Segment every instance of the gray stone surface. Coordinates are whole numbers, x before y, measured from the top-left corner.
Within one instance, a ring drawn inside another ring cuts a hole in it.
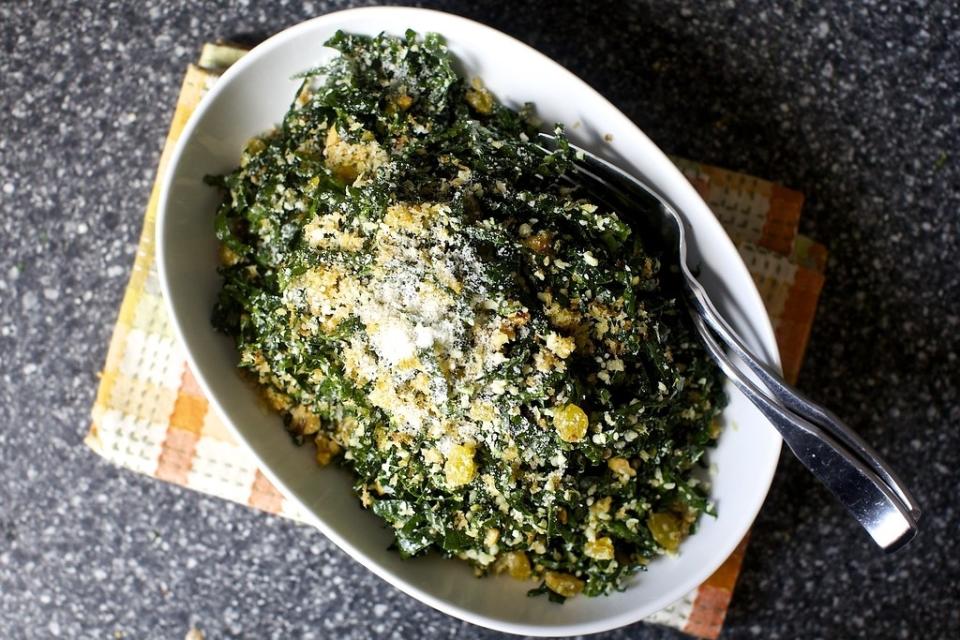
[[[803,230],[831,246],[829,274],[800,386],[834,408],[894,462],[927,511],[921,537],[895,557],[883,557],[800,465],[786,456],[756,526],[724,637],[960,638],[960,545],[958,541],[960,288],[958,238],[960,231],[960,11],[954,2],[643,2],[425,2],[466,15],[510,33],[552,56],[610,97],[666,150],[776,180],[808,194]],[[212,637],[491,638],[497,635],[436,613],[380,582],[313,530],[142,477],[104,463],[81,444],[108,339],[135,250],[142,214],[184,68],[204,40],[232,34],[267,33],[350,2],[162,2],[141,5],[86,0],[82,2],[0,2],[0,543],[0,638],[181,638],[193,624]],[[611,638],[677,638],[675,632],[641,625],[607,635]]]

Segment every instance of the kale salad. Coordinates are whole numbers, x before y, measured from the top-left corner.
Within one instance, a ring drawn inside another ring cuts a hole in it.
[[[241,365],[298,443],[311,442],[319,465],[338,464],[354,473],[356,497],[392,529],[396,550],[406,558],[432,551],[469,561],[479,575],[501,572],[540,584],[530,591],[560,601],[581,592],[591,596],[609,593],[658,555],[673,553],[712,506],[698,470],[719,433],[719,415],[726,402],[721,375],[700,346],[673,275],[657,260],[657,248],[623,216],[599,205],[564,179],[573,158],[558,127],[559,149],[546,154],[532,142],[539,130],[531,105],[515,111],[498,102],[479,80],[460,77],[440,35],[408,32],[403,37],[336,34],[327,44],[341,53],[330,64],[304,73],[302,87],[279,126],[248,142],[235,172],[208,180],[226,194],[216,216],[223,286],[212,317],[216,327],[236,340]]]

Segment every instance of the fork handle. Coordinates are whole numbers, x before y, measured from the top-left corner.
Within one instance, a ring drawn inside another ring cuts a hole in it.
[[[700,332],[708,351],[731,381],[761,412],[775,427],[796,457],[834,494],[881,548],[890,553],[908,543],[916,535],[918,527],[903,503],[882,478],[855,455],[814,424],[795,414],[773,401],[745,375],[732,362],[706,326],[702,317],[691,309],[694,322]]]
[[[900,499],[913,519],[919,520],[921,512],[915,500],[894,471],[868,443],[830,411],[807,398],[788,384],[766,365],[754,356],[717,310],[698,281],[687,269],[682,268],[695,310],[715,334],[756,376],[782,406],[802,418],[820,427],[849,448],[881,478]]]

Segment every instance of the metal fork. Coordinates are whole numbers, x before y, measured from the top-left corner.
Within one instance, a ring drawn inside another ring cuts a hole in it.
[[[834,494],[881,548],[890,553],[904,546],[916,535],[921,511],[910,493],[892,469],[871,446],[831,412],[805,397],[753,354],[716,308],[687,264],[687,223],[655,189],[611,163],[581,148],[570,145],[574,157],[572,181],[620,213],[641,213],[660,233],[665,250],[673,249],[686,290],[686,300],[695,325],[708,352],[732,382],[761,412],[779,432],[790,450]],[[557,137],[540,133],[542,151],[549,153],[557,147]]]

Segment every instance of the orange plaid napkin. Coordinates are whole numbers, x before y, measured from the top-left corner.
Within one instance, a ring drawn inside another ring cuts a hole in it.
[[[186,364],[163,305],[154,256],[154,236],[158,189],[155,185],[148,205],[136,259],[115,326],[92,415],[93,423],[85,442],[99,455],[135,471],[301,521],[306,517],[269,482],[244,447],[236,442],[208,405]],[[751,176],[676,158],[675,162],[699,191],[735,241],[760,290],[774,325],[787,380],[794,380],[798,374],[824,278],[826,248],[796,233],[803,200],[802,194]],[[713,576],[684,598],[648,618],[650,622],[667,625],[706,639],[718,637],[741,565],[746,539]],[[158,171],[162,176],[175,142],[202,96],[223,70],[246,53],[240,48],[223,44],[207,44],[198,64],[188,67]]]

